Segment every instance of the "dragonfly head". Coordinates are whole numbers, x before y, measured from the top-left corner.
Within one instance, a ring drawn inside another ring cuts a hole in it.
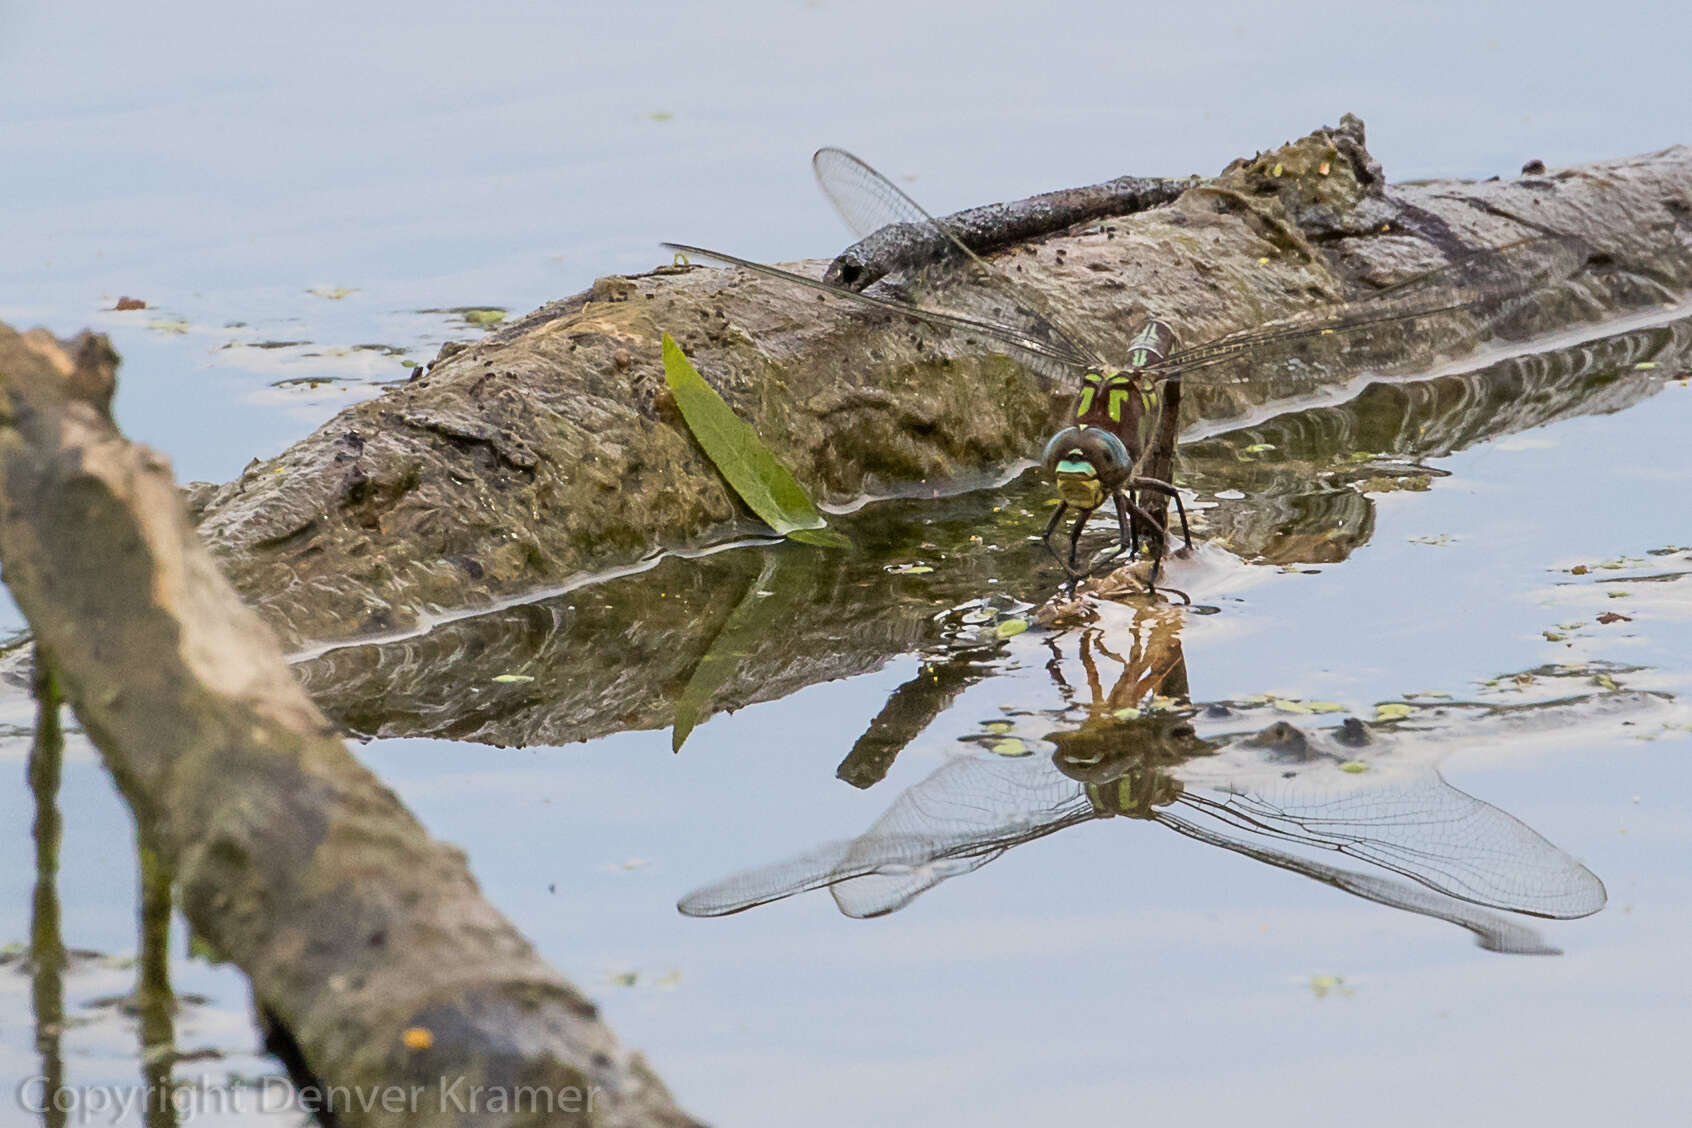
[[[1096,508],[1128,479],[1133,463],[1124,443],[1116,435],[1097,427],[1069,426],[1058,432],[1047,443],[1042,458],[1044,470],[1056,485],[1058,494],[1065,502],[1083,509]]]

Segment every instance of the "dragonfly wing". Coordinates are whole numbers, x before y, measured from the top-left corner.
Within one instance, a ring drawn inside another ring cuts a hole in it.
[[[1046,760],[1031,757],[1018,759],[962,757],[950,760],[924,780],[908,789],[858,841],[869,856],[884,855],[889,842],[919,845],[920,862],[909,867],[881,867],[871,875],[833,886],[833,894],[843,914],[856,917],[880,915],[903,906],[917,895],[947,879],[980,868],[1010,848],[1091,817],[1092,808],[1077,785],[1056,771]]]
[[[1371,901],[1453,923],[1474,933],[1483,949],[1514,954],[1560,954],[1537,931],[1514,920],[1425,887],[1376,874],[1356,872],[1271,847],[1261,842],[1247,842],[1195,823],[1165,810],[1154,815],[1161,823],[1182,834],[1214,846],[1250,856],[1256,860],[1309,877]]]
[[[1465,902],[1550,918],[1573,918],[1593,914],[1607,902],[1603,884],[1591,871],[1511,815],[1451,786],[1433,771],[1404,783],[1325,795],[1288,787],[1207,796],[1191,790],[1178,801],[1210,819],[1215,833],[1242,844],[1271,840],[1287,845],[1335,853],[1384,869]]]
[[[1480,335],[1518,308],[1528,294],[1571,277],[1586,262],[1587,245],[1572,237],[1546,236],[1474,252],[1438,269],[1373,294],[1336,317],[1302,316],[1247,329],[1173,353],[1160,369],[1176,376],[1235,362],[1247,363],[1258,371],[1294,360],[1315,364],[1343,362],[1348,368],[1388,361],[1413,363]]]
[[[992,343],[1007,346],[1017,358],[1050,378],[1066,381],[1092,364],[1090,357],[1031,331],[1026,325],[1001,323],[837,287],[815,278],[710,249],[675,243],[663,243],[665,248],[688,255],[714,260],[774,279],[814,290],[832,297],[891,314],[910,317]]]
[[[899,275],[914,304],[926,306],[944,302],[973,318],[1016,327],[1027,336],[1046,342],[1049,348],[1068,357],[1079,367],[1096,369],[1104,363],[1087,341],[1067,326],[1044,297],[1029,287],[1019,286],[972,251],[957,232],[928,212],[905,192],[856,156],[836,148],[823,148],[813,156],[813,168],[820,187],[850,229],[862,237],[888,229],[907,229],[921,258],[905,263]]]
[[[829,844],[788,860],[737,874],[688,894],[677,905],[684,914],[703,916],[726,915],[812,889],[833,886],[840,911],[851,916],[873,916],[893,911],[948,878],[979,868],[1011,847],[1091,817],[1092,810],[1080,788],[1043,760],[963,757],[951,760],[903,793],[865,833],[853,839]]]

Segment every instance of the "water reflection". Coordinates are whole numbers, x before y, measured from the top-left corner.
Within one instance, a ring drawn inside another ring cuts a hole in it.
[[[57,687],[38,655],[34,685],[38,705],[35,731],[28,759],[27,774],[35,809],[34,836],[36,877],[32,903],[29,961],[36,1050],[40,1059],[42,1117],[45,1128],[63,1128],[68,1113],[57,1098],[65,1083],[64,1060],[61,1040],[66,1025],[64,979],[67,955],[63,940],[57,884],[63,820],[57,805],[62,772],[64,740],[60,722],[60,699]]]
[[[1655,699],[1631,694],[1544,706],[1428,710],[1414,719],[1369,725],[1353,717],[1334,727],[1297,727],[1286,721],[1242,729],[1268,702],[1187,705],[1179,611],[1143,604],[1124,614],[1065,626],[1076,607],[1057,608],[1054,629],[1020,634],[1000,658],[1001,669],[1042,669],[1047,692],[1006,693],[1006,684],[1034,688],[1040,679],[1010,676],[995,685],[993,716],[961,739],[978,751],[953,757],[901,795],[865,833],[726,878],[683,897],[679,909],[700,917],[732,913],[826,887],[845,916],[872,917],[896,911],[944,881],[980,868],[1015,847],[1077,825],[1114,817],[1145,821],[1392,907],[1449,921],[1473,932],[1483,948],[1521,954],[1555,953],[1537,932],[1490,909],[1554,918],[1580,918],[1604,907],[1605,887],[1588,869],[1510,815],[1449,785],[1433,768],[1432,755],[1459,742],[1609,717],[1618,709],[1649,709]],[[898,723],[877,719],[867,753],[856,749],[840,773],[858,782],[891,763],[886,734],[921,727],[903,701],[913,692],[906,686],[893,694]],[[981,665],[981,651],[964,642],[953,662],[930,663],[916,680],[938,686],[934,700],[952,698]],[[994,624],[976,619],[976,629],[991,636]],[[979,605],[955,616],[960,621],[980,614]],[[1311,715],[1319,707],[1287,703]]]
[[[678,726],[679,736],[712,714],[785,696],[815,683],[867,673],[930,644],[935,613],[990,591],[1027,592],[1040,599],[1063,578],[1033,542],[1049,514],[1041,489],[1021,482],[938,500],[880,503],[840,521],[859,549],[846,555],[791,545],[664,562],[649,572],[450,622],[419,638],[338,648],[297,666],[319,705],[358,736],[439,736],[498,745],[563,744],[625,730]],[[1180,476],[1199,496],[1202,535],[1239,558],[1266,564],[1333,563],[1347,557],[1373,535],[1376,497],[1386,491],[1421,488],[1441,472],[1426,462],[1489,439],[1579,415],[1616,411],[1656,393],[1692,344],[1692,322],[1681,320],[1425,380],[1374,383],[1345,403],[1307,407],[1185,444]],[[842,771],[877,778],[873,746],[896,747],[909,720],[992,671],[948,664],[940,682],[916,682],[883,715],[886,731],[867,737]]]

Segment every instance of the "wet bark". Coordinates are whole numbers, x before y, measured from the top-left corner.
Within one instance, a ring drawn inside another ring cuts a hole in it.
[[[226,582],[192,532],[166,460],[123,439],[108,415],[115,358],[102,338],[87,335],[65,348],[39,332],[24,338],[0,326],[0,555],[7,584],[32,625],[38,647],[177,886],[183,911],[200,937],[249,976],[257,1009],[279,1044],[313,1079],[347,1093],[400,1094],[399,1107],[336,1104],[337,1122],[349,1125],[690,1124],[639,1057],[622,1048],[583,997],[482,897],[459,851],[432,839],[392,793],[358,763],[294,679],[272,634]],[[485,1093],[531,1085],[531,1104],[466,1114],[440,1087],[458,1080]],[[540,1088],[550,1091],[554,1114],[537,1115]],[[569,1111],[556,1112],[562,1094],[576,1094]]]
[[[420,379],[346,411],[289,450],[220,487],[198,486],[193,496],[202,532],[236,583],[289,645],[415,629],[439,610],[478,607],[571,585],[662,551],[694,549],[759,530],[664,401],[659,339],[666,330],[820,502],[841,505],[872,497],[955,492],[1026,466],[1072,395],[979,342],[731,270],[665,266],[647,275],[601,279],[589,292],[547,306],[473,343],[449,345]],[[1353,120],[1232,166],[1165,205],[1000,251],[993,261],[1080,327],[1106,357],[1121,354],[1146,313],[1168,317],[1186,342],[1345,302],[1474,250],[1545,232],[1580,236],[1594,251],[1580,285],[1527,313],[1526,328],[1542,330],[1657,304],[1692,280],[1692,149],[1685,147],[1501,181],[1387,185],[1363,145],[1361,124]],[[1218,381],[1185,386],[1181,423],[1213,430],[1320,387]],[[1351,371],[1313,375],[1340,385]]]

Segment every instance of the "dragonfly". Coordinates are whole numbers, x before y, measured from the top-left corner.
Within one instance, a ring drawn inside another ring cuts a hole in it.
[[[1184,783],[1178,775],[1182,759],[1211,753],[1177,717],[1104,722],[1052,737],[1058,749],[1051,757],[957,756],[910,788],[864,833],[772,864],[740,872],[691,892],[677,903],[685,916],[725,916],[811,890],[828,888],[843,915],[861,918],[890,914],[948,879],[979,869],[1017,846],[1093,820],[1123,817],[1157,823],[1187,837],[1291,871],[1381,904],[1448,921],[1472,931],[1485,949],[1524,954],[1554,954],[1537,932],[1488,908],[1560,920],[1591,915],[1607,902],[1603,884],[1590,870],[1509,814],[1450,785],[1434,769],[1386,785],[1316,786],[1283,780],[1285,765],[1267,756],[1258,780],[1203,787]]]
[[[1173,483],[1183,380],[1221,366],[1245,362],[1258,372],[1296,357],[1302,363],[1352,362],[1385,328],[1400,353],[1437,351],[1488,330],[1536,290],[1568,278],[1586,262],[1586,247],[1572,236],[1544,235],[1459,256],[1435,270],[1373,293],[1334,316],[1309,315],[1273,321],[1181,348],[1171,318],[1152,316],[1134,334],[1120,364],[1114,364],[1032,287],[1019,284],[968,246],[962,233],[938,219],[872,166],[840,148],[822,148],[813,155],[813,170],[824,195],[859,238],[901,226],[919,241],[946,249],[926,262],[902,265],[897,281],[863,291],[700,246],[664,242],[669,250],[718,262],[884,312],[907,316],[1002,348],[1045,378],[1063,380],[1076,389],[1067,424],[1049,437],[1039,460],[1058,497],[1041,539],[1074,582],[1124,558],[1151,557],[1147,587],[1154,591],[1168,539],[1167,504],[1174,501],[1186,549],[1193,545],[1181,493]],[[1109,502],[1115,508],[1117,543],[1097,558],[1080,565],[1080,539],[1091,517]],[[1076,515],[1062,551],[1054,540],[1071,512]]]

